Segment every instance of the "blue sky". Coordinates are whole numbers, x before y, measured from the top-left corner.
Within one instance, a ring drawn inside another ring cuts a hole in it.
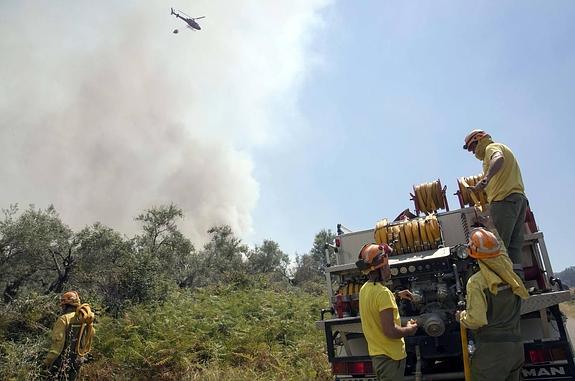
[[[311,249],[315,233],[342,223],[351,229],[369,229],[381,218],[394,218],[402,209],[414,207],[408,197],[413,185],[440,179],[448,187],[449,205],[456,209],[456,178],[480,173],[480,163],[461,148],[463,138],[470,129],[482,128],[513,149],[520,163],[528,196],[547,244],[555,271],[574,264],[570,238],[575,166],[572,153],[575,76],[574,27],[575,3],[571,1],[342,1],[322,0],[258,1],[176,0],[167,5],[163,0],[120,0],[103,3],[56,0],[46,3],[23,0],[8,0],[0,2],[0,81],[0,179],[0,206],[34,204],[42,209],[53,203],[65,222],[77,229],[98,220],[129,235],[139,229],[133,218],[145,208],[174,201],[187,216],[180,228],[200,247],[210,226],[226,223],[251,246],[273,238],[292,258]],[[201,19],[202,31],[193,32],[168,13],[171,5]]]
[[[570,194],[575,182],[575,161],[570,155],[575,134],[571,128],[575,107],[575,52],[573,46],[575,3],[567,1],[456,2],[452,1],[420,2],[387,1],[383,2],[337,2],[322,12],[325,27],[315,35],[311,50],[322,57],[322,64],[309,75],[301,91],[298,104],[310,130],[303,133],[284,152],[258,152],[256,174],[261,181],[261,194],[255,213],[255,229],[261,235],[264,230],[289,252],[303,253],[310,247],[314,234],[322,228],[334,229],[338,222],[356,230],[370,228],[382,217],[393,218],[402,210],[413,205],[408,196],[412,185],[439,179],[448,187],[448,201],[452,209],[457,207],[457,178],[481,173],[480,162],[461,149],[463,137],[471,129],[482,128],[491,133],[494,139],[510,146],[520,162],[527,192],[539,226],[544,232],[555,271],[574,264],[569,220],[575,204]]]

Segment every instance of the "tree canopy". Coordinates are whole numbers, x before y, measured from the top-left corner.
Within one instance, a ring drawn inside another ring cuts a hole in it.
[[[3,211],[4,216],[0,223],[0,286],[5,304],[29,292],[42,294],[59,293],[68,287],[90,294],[112,313],[119,313],[129,305],[164,300],[170,288],[194,288],[242,279],[246,281],[250,275],[269,274],[284,280],[293,278],[296,282],[321,281],[326,265],[325,244],[333,241],[334,235],[330,230],[322,230],[315,236],[310,252],[296,258],[295,265],[290,267],[290,258],[274,240],[267,239],[251,248],[235,235],[229,225],[214,226],[207,231],[207,242],[198,250],[177,225],[184,219],[183,211],[173,204],[151,207],[134,218],[141,226],[140,232],[130,238],[99,222],[75,232],[64,223],[53,206],[41,210],[32,206],[22,212],[16,204]],[[330,248],[329,255],[334,256]]]

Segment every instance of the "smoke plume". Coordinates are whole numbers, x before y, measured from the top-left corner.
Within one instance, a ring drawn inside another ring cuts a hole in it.
[[[319,23],[319,12],[327,5],[324,0],[223,2],[213,1],[182,2],[173,5],[195,16],[207,16],[198,21],[204,29],[196,32],[187,29],[182,21],[169,14],[169,5],[162,1],[38,2],[14,0],[0,3],[0,77],[2,85],[0,89],[0,206],[33,204],[43,208],[53,203],[65,222],[76,228],[98,221],[129,234],[137,230],[134,217],[148,207],[172,202],[184,210],[183,232],[193,239],[200,239],[213,224],[229,224],[239,234],[249,232],[252,226],[251,213],[258,200],[259,184],[254,175],[253,148],[271,147],[289,134],[286,123],[297,121],[296,93],[309,64],[308,51],[309,34]]]

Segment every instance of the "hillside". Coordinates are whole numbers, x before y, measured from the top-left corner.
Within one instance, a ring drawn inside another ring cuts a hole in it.
[[[567,268],[560,272],[555,273],[555,277],[560,278],[564,285],[572,287],[575,287],[575,266],[572,266]]]
[[[323,335],[313,326],[324,303],[324,297],[310,294],[298,289],[268,282],[262,278],[254,282],[250,281],[243,285],[213,286],[191,291],[173,291],[164,303],[140,305],[127,309],[119,319],[105,314],[98,319],[97,334],[90,360],[83,368],[83,380],[271,380],[330,380],[329,364],[323,352]],[[2,314],[0,321],[0,336],[18,336],[14,342],[0,341],[0,350],[7,361],[0,364],[0,380],[39,380],[41,371],[38,353],[42,354],[47,345],[46,334],[53,311],[42,310],[49,302],[44,296],[20,303],[13,312]]]
[[[141,225],[141,232],[130,238],[98,222],[75,232],[67,226],[53,207],[38,209],[32,206],[23,211],[15,205],[4,211],[4,219],[0,219],[0,251],[5,271],[0,271],[0,288],[3,300],[0,304],[0,380],[37,380],[43,378],[42,360],[46,357],[51,329],[60,313],[59,296],[66,290],[77,290],[82,303],[90,303],[97,314],[97,334],[89,360],[82,369],[85,380],[329,380],[329,367],[323,351],[323,335],[313,326],[326,302],[322,275],[325,258],[323,244],[332,240],[332,232],[322,231],[317,234],[309,253],[297,257],[295,265],[290,267],[290,259],[273,240],[266,240],[252,247],[243,243],[228,226],[214,226],[207,231],[209,239],[202,247],[197,247],[180,231],[177,223],[183,219],[183,212],[173,204],[149,208],[135,218]]]

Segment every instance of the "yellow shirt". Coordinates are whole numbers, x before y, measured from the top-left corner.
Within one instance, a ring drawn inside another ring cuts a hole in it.
[[[400,360],[406,357],[405,344],[404,339],[392,339],[385,336],[381,325],[380,316],[380,312],[386,309],[393,308],[394,323],[401,327],[401,321],[397,305],[393,294],[389,289],[379,282],[368,281],[362,287],[359,294],[359,306],[363,333],[367,341],[370,356],[385,355],[395,360]]]
[[[489,286],[480,271],[469,277],[466,288],[466,310],[462,311],[460,315],[460,321],[466,328],[475,330],[486,325],[487,325],[487,300],[483,290]]]
[[[520,287],[515,287],[503,281],[503,279],[480,261],[481,270],[469,278],[466,289],[467,309],[460,313],[460,322],[467,328],[475,330],[474,336],[477,342],[516,342],[521,340],[520,320],[521,298],[527,298],[528,294],[521,281],[513,272],[511,267],[497,260],[506,258],[500,256],[492,259],[497,261],[491,263],[499,270],[504,278],[508,279],[512,276],[512,284],[517,286],[521,283]]]
[[[499,201],[513,193],[525,194],[521,173],[520,169],[513,153],[508,147],[500,143],[491,143],[486,147],[485,156],[483,162],[483,173],[487,174],[490,161],[493,155],[498,152],[503,154],[504,162],[501,168],[490,180],[485,189],[489,203],[493,201]]]

